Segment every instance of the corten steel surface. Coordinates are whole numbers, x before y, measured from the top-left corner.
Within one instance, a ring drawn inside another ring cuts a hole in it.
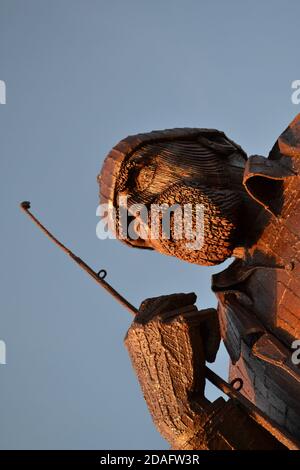
[[[146,206],[154,202],[201,203],[205,205],[205,243],[199,253],[188,253],[179,241],[125,239],[133,247],[153,249],[198,264],[218,264],[231,255],[237,258],[225,271],[213,276],[212,287],[218,298],[218,322],[201,321],[202,313],[180,304],[174,305],[174,296],[169,306],[166,298],[150,299],[143,304],[126,337],[126,344],[155,424],[174,448],[214,449],[221,448],[239,449],[270,448],[297,448],[297,441],[300,437],[300,369],[291,362],[293,339],[300,339],[300,281],[299,277],[300,239],[299,234],[300,222],[299,179],[300,155],[300,114],[279,138],[267,158],[256,155],[248,158],[240,147],[218,131],[203,129],[179,129],[142,134],[124,139],[108,154],[99,178],[101,201],[110,203],[117,207],[119,194],[127,196],[130,204],[143,202]],[[246,399],[245,406],[233,399],[211,403],[204,396],[205,361],[213,359],[206,355],[205,347],[218,329],[230,355],[230,381],[239,378],[243,385],[240,392]],[[246,405],[250,402],[261,410],[263,419],[257,419]],[[171,320],[164,321],[168,312],[172,311]]]
[[[300,426],[299,387],[300,377],[299,368],[292,363],[291,343],[300,336],[299,321],[300,298],[299,289],[300,211],[299,194],[300,114],[279,138],[267,159],[257,155],[248,158],[240,147],[219,131],[204,129],[178,129],[141,134],[122,140],[106,158],[99,180],[101,187],[101,200],[117,207],[119,194],[126,195],[130,204],[141,203],[202,203],[205,207],[205,245],[197,252],[188,252],[179,240],[125,239],[132,246],[151,249],[198,264],[218,264],[229,256],[235,256],[236,260],[224,271],[213,276],[212,287],[218,298],[218,309],[198,310],[195,305],[196,294],[176,294],[146,299],[137,310],[105,280],[106,270],[96,272],[51,234],[29,210],[30,204],[25,201],[20,206],[48,237],[135,316],[126,336],[125,342],[154,422],[163,436],[177,449],[299,449]],[[205,363],[214,361],[222,337],[231,359],[228,383],[211,371]],[[230,397],[226,403],[221,397],[212,403],[205,397],[205,379],[209,380]]]

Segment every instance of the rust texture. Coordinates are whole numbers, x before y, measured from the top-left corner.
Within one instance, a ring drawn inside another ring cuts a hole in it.
[[[234,450],[239,449],[280,449],[284,448],[276,439],[250,417],[248,413],[234,400],[225,401],[221,398],[212,403],[204,397],[205,377],[205,360],[214,359],[220,338],[213,338],[216,333],[216,311],[212,309],[200,311],[193,305],[185,305],[169,312],[170,305],[165,305],[164,311],[152,318],[149,310],[153,312],[153,301],[150,299],[141,306],[140,312],[130,328],[125,339],[125,343],[142,389],[145,399],[154,422],[161,435],[176,449]],[[210,347],[214,343],[214,351],[206,352],[205,341],[212,335]],[[178,304],[186,300],[184,295],[177,294]],[[163,297],[154,300],[154,302],[162,305],[165,301]],[[234,421],[237,426],[231,426]],[[245,429],[242,434],[239,429]]]
[[[110,203],[117,208],[119,194],[126,195],[130,204],[143,203],[148,207],[151,203],[204,204],[204,246],[198,251],[187,250],[181,239],[133,239],[128,236],[124,241],[134,247],[152,249],[196,264],[215,265],[232,256],[236,258],[226,270],[213,276],[212,287],[218,299],[217,315],[214,310],[198,311],[191,295],[175,294],[144,301],[126,337],[125,341],[153,420],[158,429],[174,448],[195,449],[259,449],[296,448],[300,437],[300,369],[292,361],[292,342],[300,338],[300,178],[300,116],[299,114],[278,139],[267,158],[257,155],[247,157],[244,151],[221,132],[205,129],[178,129],[141,134],[123,140],[108,154],[99,178],[101,201]],[[211,404],[205,397],[205,362],[214,360],[219,341],[219,332],[230,355],[229,382],[239,377],[244,382],[240,393],[263,413],[267,420],[259,420],[238,400],[231,398],[226,403],[222,398]],[[280,431],[276,435],[276,425]]]

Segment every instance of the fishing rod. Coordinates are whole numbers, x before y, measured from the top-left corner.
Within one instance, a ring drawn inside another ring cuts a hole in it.
[[[52,241],[64,252],[73,259],[74,262],[82,269],[86,272],[102,287],[107,291],[123,306],[128,310],[129,310],[131,314],[136,315],[138,311],[134,306],[130,303],[105,280],[107,273],[106,269],[102,269],[98,272],[96,272],[81,259],[55,237],[41,222],[34,216],[30,210],[31,205],[29,201],[24,201],[20,203],[20,207],[41,230]]]

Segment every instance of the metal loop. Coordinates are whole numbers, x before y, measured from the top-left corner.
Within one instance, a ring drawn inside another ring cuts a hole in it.
[[[100,279],[104,280],[107,275],[107,271],[105,269],[101,269],[97,274],[97,275]]]
[[[243,385],[243,380],[240,378],[237,378],[233,379],[230,383],[230,384],[236,391],[240,391],[242,389]],[[238,384],[237,385],[237,386],[234,385]]]

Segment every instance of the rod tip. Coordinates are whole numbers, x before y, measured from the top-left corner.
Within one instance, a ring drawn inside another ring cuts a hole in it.
[[[24,201],[20,203],[20,207],[23,209],[27,210],[30,209],[31,204],[30,203],[29,201]]]

